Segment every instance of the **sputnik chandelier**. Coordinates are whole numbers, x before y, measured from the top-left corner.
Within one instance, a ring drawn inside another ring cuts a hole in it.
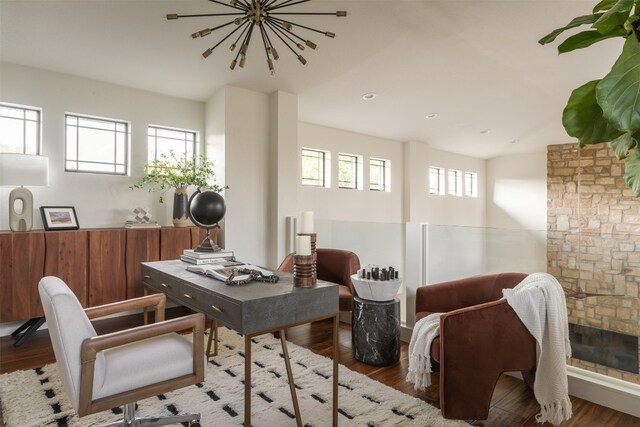
[[[303,15],[328,15],[340,17],[348,16],[346,11],[326,12],[288,12],[283,9],[311,1],[312,0],[232,0],[227,3],[214,0],[207,0],[236,10],[235,12],[221,13],[181,15],[177,14],[167,14],[166,18],[171,21],[181,18],[204,17],[235,17],[230,21],[220,25],[198,31],[192,34],[191,38],[205,37],[220,29],[230,26],[236,26],[230,32],[213,46],[203,52],[202,56],[207,59],[218,46],[236,34],[229,48],[233,52],[239,44],[239,48],[229,67],[232,71],[237,67],[244,68],[246,60],[247,51],[253,36],[261,38],[267,60],[267,64],[271,75],[275,74],[273,60],[277,61],[280,57],[272,41],[279,39],[304,66],[308,62],[299,52],[308,47],[313,50],[317,49],[317,44],[294,31],[300,29],[320,34],[330,38],[335,38],[335,34],[328,31],[323,31],[290,21],[288,16]]]

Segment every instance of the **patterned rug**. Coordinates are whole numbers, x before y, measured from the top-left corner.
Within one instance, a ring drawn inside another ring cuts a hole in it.
[[[221,327],[219,355],[210,359],[203,383],[137,402],[139,416],[160,416],[181,413],[200,413],[202,427],[225,426],[239,426],[243,425],[244,367],[244,343],[241,335]],[[67,399],[54,364],[37,369],[0,375],[0,398],[5,427],[62,427],[97,426],[121,420],[120,408],[80,418],[75,413]],[[339,426],[425,426],[440,427],[469,426],[462,422],[444,420],[439,410],[416,398],[409,396],[340,365],[339,378]],[[252,354],[252,426],[257,427],[295,426],[295,420],[280,343],[270,333],[253,339]],[[331,426],[332,401],[332,360],[288,342],[303,424],[309,427]]]

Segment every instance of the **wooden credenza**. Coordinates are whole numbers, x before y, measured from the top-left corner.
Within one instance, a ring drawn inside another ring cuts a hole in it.
[[[63,231],[50,231],[38,230],[26,232],[0,231],[0,322],[18,321],[43,316],[37,286],[40,279],[45,276],[58,276],[68,284],[85,308],[142,296],[141,262],[178,259],[184,249],[197,247],[205,237],[205,231],[195,227],[179,228],[168,227],[159,229],[130,229],[118,228]],[[217,230],[212,230],[212,238],[217,241]]]

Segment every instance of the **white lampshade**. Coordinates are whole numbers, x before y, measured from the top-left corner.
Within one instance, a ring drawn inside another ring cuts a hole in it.
[[[48,157],[36,155],[32,155],[9,153],[0,153],[0,185],[5,186],[48,186],[49,182],[49,166]]]

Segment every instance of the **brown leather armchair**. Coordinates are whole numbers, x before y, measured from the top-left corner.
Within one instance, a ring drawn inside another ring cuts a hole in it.
[[[510,371],[522,371],[525,381],[531,387],[536,367],[536,345],[535,340],[513,310],[502,297],[502,289],[516,287],[527,275],[516,272],[478,276],[421,287],[416,290],[416,321],[432,313],[443,313],[440,319],[440,336],[434,339],[430,351],[431,360],[440,363],[440,405],[443,417],[453,419],[476,420],[487,419],[494,388],[501,374]]]
[[[339,284],[339,311],[353,311],[353,299],[357,294],[350,277],[352,274],[356,274],[360,267],[360,262],[358,257],[355,253],[346,250],[325,248],[317,248],[317,279]],[[293,252],[286,257],[278,268],[278,271],[293,273]]]

